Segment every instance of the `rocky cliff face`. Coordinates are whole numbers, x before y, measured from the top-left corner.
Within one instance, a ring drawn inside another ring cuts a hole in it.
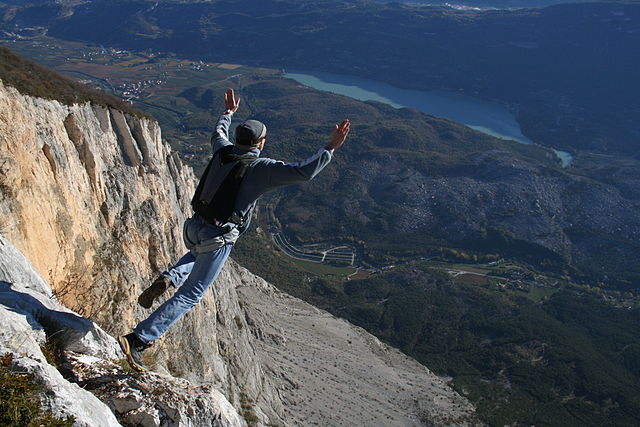
[[[162,270],[184,253],[181,235],[181,228],[194,186],[194,174],[161,139],[159,126],[152,120],[125,115],[119,111],[90,104],[66,106],[56,102],[22,95],[10,87],[0,86],[0,150],[2,199],[0,206],[3,234],[18,247],[52,286],[53,292],[64,304],[98,323],[110,333],[117,334],[129,331],[146,313],[135,302],[142,289]],[[258,412],[262,419],[280,420],[281,405],[267,378],[263,375],[247,331],[229,332],[231,326],[236,329],[231,310],[239,311],[236,300],[221,287],[215,300],[210,296],[150,352],[150,362],[157,370],[215,384],[238,406]],[[265,407],[266,414],[258,408],[258,403]]]
[[[215,388],[153,373],[132,375],[112,361],[120,357],[118,345],[114,339],[91,321],[78,315],[57,302],[45,280],[38,274],[26,258],[4,237],[0,236],[0,311],[3,321],[0,331],[0,355],[12,355],[7,359],[11,371],[21,374],[31,374],[36,382],[42,385],[45,391],[41,398],[43,407],[59,416],[73,416],[75,421],[74,425],[86,427],[131,425],[157,426],[162,425],[210,425],[220,427],[239,427],[247,425],[226,398]],[[45,352],[55,357],[46,357]]]
[[[279,292],[231,261],[204,300],[149,350],[147,362],[156,373],[132,375],[111,361],[121,356],[109,334],[126,332],[147,314],[136,303],[137,296],[152,278],[182,254],[181,229],[195,178],[163,141],[156,122],[90,104],[68,106],[23,95],[0,82],[0,230],[2,251],[0,306],[8,323],[3,322],[0,351],[14,353],[13,369],[45,372],[37,377],[51,388],[79,392],[54,398],[47,404],[59,412],[76,416],[78,425],[256,425],[361,424],[382,425],[477,424],[472,406],[426,369],[357,328]],[[58,370],[45,362],[39,347],[52,335],[64,354]],[[75,314],[58,303],[58,299],[75,310]],[[97,396],[109,406],[101,405],[93,396]],[[87,408],[78,409],[73,402],[79,402]],[[30,342],[26,352],[21,341]],[[32,261],[33,267],[17,251]]]
[[[138,291],[155,272],[162,269],[182,251],[180,230],[193,184],[193,175],[161,140],[159,127],[155,121],[124,115],[119,111],[89,104],[70,106],[22,95],[12,88],[0,85],[0,152],[2,201],[0,205],[3,233],[23,251],[64,302],[81,313],[90,315],[108,327],[112,318],[131,319],[134,314],[131,307],[121,303],[126,297],[127,290]]]

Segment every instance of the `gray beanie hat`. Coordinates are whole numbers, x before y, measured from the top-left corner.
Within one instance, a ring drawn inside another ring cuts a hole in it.
[[[235,142],[237,145],[248,146],[253,146],[257,143],[259,139],[266,137],[267,130],[266,126],[262,122],[255,120],[248,120],[238,126],[235,130]]]

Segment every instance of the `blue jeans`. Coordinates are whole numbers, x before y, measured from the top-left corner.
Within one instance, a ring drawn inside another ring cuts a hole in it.
[[[138,324],[134,332],[142,341],[147,342],[155,341],[161,336],[179,319],[201,300],[205,292],[212,284],[220,272],[230,254],[233,244],[227,244],[215,250],[202,253],[187,253],[172,267],[162,275],[170,278],[177,289],[173,296],[166,301],[145,320]]]
[[[185,282],[191,273],[193,269],[196,258],[193,253],[189,251],[173,266],[169,268],[169,270],[162,273],[162,276],[166,277],[170,279],[173,286],[177,288],[181,287]]]

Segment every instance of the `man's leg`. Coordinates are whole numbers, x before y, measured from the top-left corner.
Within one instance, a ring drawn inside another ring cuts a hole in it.
[[[157,309],[145,320],[139,323],[134,332],[145,344],[156,340],[161,336],[180,318],[202,299],[204,293],[211,285],[219,274],[231,251],[233,245],[229,244],[214,251],[198,254],[195,259],[191,272],[188,277],[172,296]]]
[[[171,267],[166,271],[162,273],[162,276],[167,278],[171,280],[171,284],[175,287],[178,288],[183,285],[189,276],[193,268],[196,258],[191,252],[187,252],[176,264]]]
[[[193,267],[196,257],[189,252],[182,257],[178,262],[167,271],[163,272],[151,285],[142,292],[138,299],[138,303],[143,307],[149,309],[153,304],[153,302],[167,290],[169,286],[178,287],[182,285],[189,275]]]

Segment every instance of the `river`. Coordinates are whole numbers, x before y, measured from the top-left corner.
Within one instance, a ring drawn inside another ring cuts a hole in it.
[[[284,73],[284,77],[293,79],[304,85],[317,89],[344,95],[363,101],[372,100],[388,104],[396,108],[408,107],[413,108],[434,116],[446,118],[463,124],[479,131],[502,139],[515,141],[527,144],[533,143],[522,132],[519,124],[512,113],[499,103],[442,90],[427,91],[403,89],[380,82],[357,77],[312,71],[292,71]],[[569,153],[553,150],[562,162],[562,166],[567,167],[573,159]]]

